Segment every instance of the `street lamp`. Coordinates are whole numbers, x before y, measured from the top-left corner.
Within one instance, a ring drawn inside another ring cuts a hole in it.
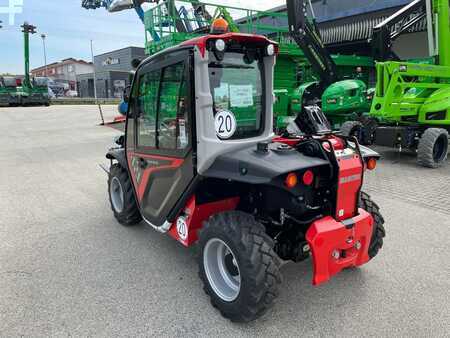
[[[45,42],[46,36],[45,34],[41,34],[41,36],[43,43],[44,58],[45,66],[45,77],[48,77],[47,62],[46,48],[46,44]]]

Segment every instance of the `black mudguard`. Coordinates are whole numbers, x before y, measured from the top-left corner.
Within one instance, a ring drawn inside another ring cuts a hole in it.
[[[110,160],[116,160],[124,169],[128,171],[128,167],[126,157],[125,149],[123,148],[113,148],[108,151],[106,155],[106,158]]]
[[[359,147],[360,149],[361,154],[364,159],[373,158],[380,159],[381,157],[381,155],[375,151],[365,146],[360,145]]]

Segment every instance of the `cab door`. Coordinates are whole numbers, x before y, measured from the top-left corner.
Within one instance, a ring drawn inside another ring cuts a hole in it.
[[[130,109],[132,123],[128,123],[128,128],[132,128],[132,140],[127,139],[127,158],[136,196],[142,215],[147,222],[156,227],[162,226],[167,220],[168,216],[194,179],[195,171],[193,160],[193,136],[194,124],[192,103],[193,91],[191,65],[191,54],[189,50],[184,50],[160,56],[158,60],[149,62],[139,69],[133,88],[133,97]]]

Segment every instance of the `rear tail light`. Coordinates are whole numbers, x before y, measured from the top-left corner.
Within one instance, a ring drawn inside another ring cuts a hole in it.
[[[298,178],[296,174],[295,173],[291,173],[289,174],[288,174],[285,181],[285,185],[290,189],[294,188],[297,184],[298,182]]]
[[[374,170],[376,168],[377,164],[377,160],[374,158],[370,158],[367,162],[366,166],[368,170]]]
[[[303,184],[307,185],[308,186],[312,185],[314,181],[314,173],[310,170],[308,170],[303,174],[302,179]]]

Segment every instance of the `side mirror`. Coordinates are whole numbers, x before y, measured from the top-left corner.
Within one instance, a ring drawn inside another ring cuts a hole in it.
[[[114,143],[115,143],[121,147],[123,147],[125,142],[125,138],[124,135],[120,135],[122,136],[119,136],[114,139]]]
[[[126,87],[125,88],[123,92],[123,101],[127,103],[129,102],[130,94],[131,90],[131,86],[130,85]]]
[[[136,58],[132,60],[131,63],[132,68],[137,69],[140,64],[142,60]]]
[[[128,102],[123,101],[119,104],[118,109],[118,111],[121,115],[126,116],[128,111]]]

